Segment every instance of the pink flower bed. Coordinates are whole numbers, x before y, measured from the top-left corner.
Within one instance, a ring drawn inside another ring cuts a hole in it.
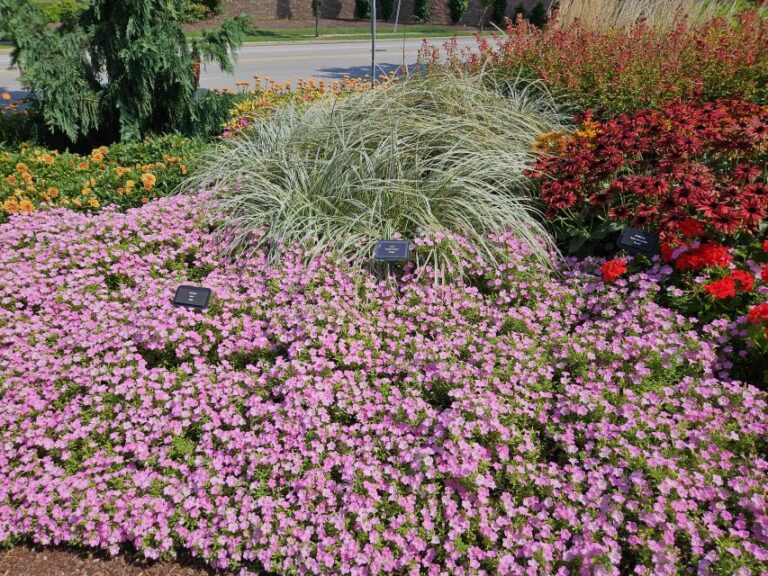
[[[495,274],[477,265],[474,282],[436,286],[409,273],[395,282],[380,282],[331,258],[304,265],[299,250],[288,250],[278,267],[258,255],[234,265],[218,261],[208,226],[198,217],[200,198],[164,199],[123,215],[108,211],[92,217],[61,210],[16,217],[0,228],[0,542],[67,543],[117,551],[132,546],[151,559],[185,550],[213,565],[256,574],[263,568],[282,574],[580,574],[768,574],[768,408],[764,392],[729,379],[718,359],[718,339],[728,339],[713,327],[695,332],[691,322],[653,303],[659,269],[602,282],[600,261],[587,261],[558,275],[539,267],[512,237],[498,240],[513,255],[511,264]],[[201,283],[215,290],[214,302],[204,314],[172,307],[171,297],[180,283]]]

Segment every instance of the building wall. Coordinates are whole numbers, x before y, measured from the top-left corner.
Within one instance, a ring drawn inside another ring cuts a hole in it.
[[[312,20],[311,0],[228,0],[226,4],[226,15],[236,15],[242,13],[250,14],[257,26],[260,20]],[[347,20],[354,18],[354,0],[322,0],[322,17]],[[450,15],[448,7],[448,0],[431,0],[431,17],[430,22],[438,24],[450,24]],[[469,7],[463,16],[460,23],[472,26],[477,26],[483,10],[480,0],[469,0]],[[414,23],[413,13],[414,0],[401,0],[400,23]],[[507,15],[511,16],[519,3],[523,4],[528,12],[539,0],[507,0]],[[394,0],[393,14],[390,21],[394,21],[398,0]],[[493,9],[489,9],[486,14],[486,22],[490,17]],[[544,0],[545,7],[552,0]]]

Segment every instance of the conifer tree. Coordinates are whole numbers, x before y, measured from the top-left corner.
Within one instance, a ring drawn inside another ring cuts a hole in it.
[[[20,81],[29,92],[49,128],[65,134],[73,143],[99,132],[101,140],[136,140],[148,134],[175,130],[194,119],[197,82],[195,71],[195,61],[216,62],[225,71],[233,71],[237,50],[249,28],[246,17],[225,21],[219,30],[206,31],[191,47],[182,30],[184,19],[184,0],[91,0],[87,9],[55,28],[47,26],[39,8],[23,0],[0,0],[7,13],[14,44],[13,61],[20,68]]]

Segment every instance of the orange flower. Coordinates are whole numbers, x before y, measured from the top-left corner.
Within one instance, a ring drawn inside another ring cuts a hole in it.
[[[12,175],[7,176],[6,180],[9,185],[14,185],[17,183],[17,179],[15,175],[11,174]]]
[[[8,92],[3,92],[1,96],[3,100],[8,101],[12,100],[11,99],[11,94]]]
[[[108,149],[103,146],[93,150],[90,155],[92,160],[97,163],[101,163],[104,159],[108,152]]]
[[[3,210],[9,214],[16,214],[19,210],[19,206],[17,201],[15,197],[10,197],[5,200],[2,205]]]
[[[148,191],[154,188],[156,182],[156,178],[153,174],[149,173],[144,173],[141,177],[142,184],[144,189]]]

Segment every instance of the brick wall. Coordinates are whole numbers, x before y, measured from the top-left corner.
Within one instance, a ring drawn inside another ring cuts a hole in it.
[[[253,21],[258,25],[259,21],[270,20],[312,20],[311,0],[227,0],[226,5],[226,15],[236,15],[242,13],[250,14]],[[354,0],[322,0],[322,18],[349,19],[354,18]],[[447,0],[431,0],[431,23],[450,24],[450,17]],[[477,25],[483,10],[480,0],[469,0],[469,7],[463,16],[460,23],[472,26]],[[400,22],[413,23],[413,14],[414,0],[401,0]],[[507,15],[511,16],[519,3],[523,4],[528,12],[539,0],[507,0]],[[394,3],[391,21],[394,21],[397,7],[397,0]],[[486,22],[490,17],[493,9],[488,9],[486,16]],[[552,0],[544,0],[545,7]]]

